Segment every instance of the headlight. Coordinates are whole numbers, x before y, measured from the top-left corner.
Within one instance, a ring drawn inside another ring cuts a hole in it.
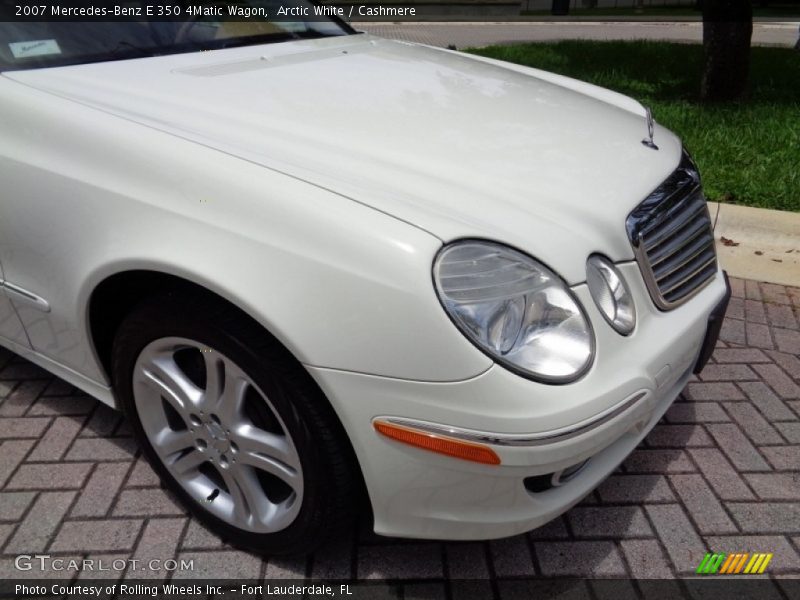
[[[453,243],[441,250],[434,264],[434,280],[441,302],[450,316],[466,336],[493,359],[521,374],[547,383],[564,383],[577,379],[590,365],[594,352],[594,336],[588,321],[578,303],[562,280],[545,266],[517,251],[495,243],[475,241]]]
[[[587,260],[587,284],[590,292],[599,310],[610,325],[620,334],[627,335],[631,333],[635,327],[636,317],[633,299],[625,282],[614,265],[609,261],[601,256],[593,255]]]

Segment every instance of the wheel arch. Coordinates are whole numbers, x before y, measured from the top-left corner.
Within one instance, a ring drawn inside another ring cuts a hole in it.
[[[184,277],[161,271],[148,269],[131,269],[116,272],[107,276],[94,286],[88,298],[86,315],[89,339],[104,375],[110,380],[113,341],[117,331],[127,315],[148,298],[170,292],[181,293],[201,294],[225,303],[232,307],[282,347],[284,351],[302,366],[301,362],[287,345],[239,304],[207,287]],[[310,381],[318,390],[336,421],[345,439],[358,476],[362,499],[368,498],[363,477],[363,471],[343,423],[330,400],[308,371],[303,367]],[[370,507],[368,501],[364,505]]]

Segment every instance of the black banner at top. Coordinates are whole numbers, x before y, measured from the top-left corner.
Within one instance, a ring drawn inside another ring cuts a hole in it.
[[[419,8],[413,1],[395,0],[339,0],[316,2],[295,0],[125,0],[0,0],[0,22],[113,22],[136,21],[193,21],[198,20],[218,22],[309,21],[333,18],[360,20],[379,18],[403,20],[420,16]]]

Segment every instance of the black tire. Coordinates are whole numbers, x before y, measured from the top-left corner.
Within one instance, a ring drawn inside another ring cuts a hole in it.
[[[352,527],[358,494],[360,476],[352,449],[339,421],[327,400],[306,371],[277,340],[242,312],[217,298],[184,293],[169,293],[145,301],[124,319],[117,331],[112,349],[112,377],[116,396],[136,435],[145,455],[164,483],[199,520],[229,543],[247,550],[272,555],[298,555],[308,553]],[[303,472],[303,498],[299,512],[293,522],[283,530],[272,533],[256,533],[235,527],[211,513],[187,493],[164,465],[148,439],[139,417],[134,399],[133,372],[138,356],[149,343],[157,339],[172,336],[189,338],[216,349],[234,361],[265,393],[285,425],[298,451]]]

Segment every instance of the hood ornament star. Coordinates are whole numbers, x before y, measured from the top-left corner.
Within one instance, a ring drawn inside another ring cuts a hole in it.
[[[648,138],[642,140],[641,143],[647,147],[655,150],[659,150],[659,148],[654,142],[654,132],[655,122],[650,108],[646,106],[646,117],[645,115],[648,131]]]

